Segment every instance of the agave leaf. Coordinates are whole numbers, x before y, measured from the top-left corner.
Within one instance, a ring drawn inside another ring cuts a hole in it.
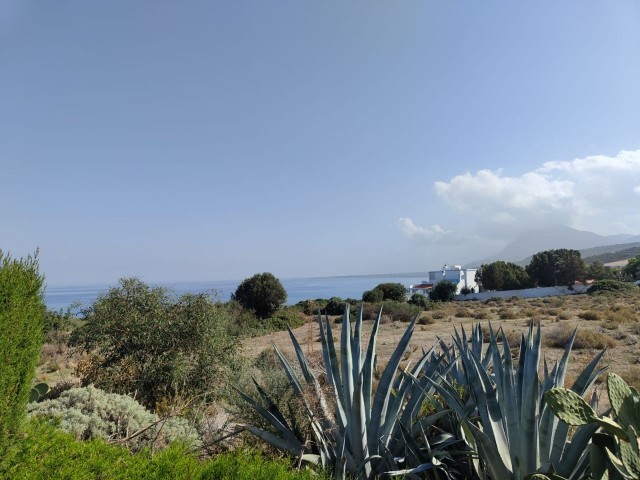
[[[269,422],[269,424],[279,431],[284,437],[283,441],[289,442],[293,445],[298,445],[302,446],[303,445],[287,425],[282,423],[279,418],[270,411],[264,408],[251,397],[235,387],[234,388],[242,398],[254,408],[263,418]]]
[[[311,370],[301,347],[291,329],[287,327],[289,335],[295,351],[301,370],[306,382],[309,384],[315,383],[316,379]]]
[[[341,377],[343,384],[342,396],[345,413],[352,411],[352,403],[354,396],[354,377],[352,373],[353,367],[351,348],[352,344],[351,339],[352,334],[349,311],[349,305],[346,303],[343,316],[340,345],[341,369]],[[347,421],[347,427],[353,426],[349,418]]]
[[[303,446],[299,441],[295,442],[284,439],[266,431],[257,428],[250,425],[247,425],[243,427],[254,435],[260,438],[279,450],[285,451],[295,456],[300,456],[303,451]]]
[[[289,362],[277,346],[274,343],[274,347],[276,352],[288,378],[294,389],[294,391],[297,395],[302,396],[303,392],[303,388],[294,371],[292,367]]]
[[[336,411],[336,415],[340,429],[344,430],[347,421],[342,396],[342,385],[340,380],[337,356],[335,349],[329,318],[326,316],[326,335],[324,326],[321,315],[318,315],[318,320],[323,356],[325,363],[325,368],[327,376],[327,381],[332,388],[335,397]]]
[[[353,368],[352,372],[354,385],[360,376],[362,369],[362,363],[361,352],[362,348],[361,344],[362,328],[362,322],[363,310],[362,306],[358,309],[358,313],[356,318],[354,334],[352,340],[352,346]]]
[[[387,413],[391,391],[391,387],[400,362],[413,333],[415,327],[416,319],[414,319],[407,328],[383,371],[374,397],[371,418],[371,431],[369,439],[370,454],[380,454],[379,447],[381,428],[387,420]]]
[[[271,398],[257,382],[252,376],[252,380],[258,392],[264,401],[267,405],[267,410],[277,418],[279,422],[283,424],[287,429],[292,430],[287,421]]]
[[[528,345],[532,345],[524,353],[525,362],[524,385],[520,423],[520,473],[525,474],[536,471],[540,465],[538,434],[537,416],[540,411],[540,382],[538,376],[541,342],[541,325],[539,321],[536,334],[532,341],[533,328],[530,327]]]
[[[370,406],[371,404],[373,377],[373,373],[375,369],[376,354],[375,353],[379,326],[382,314],[382,306],[374,323],[365,356],[363,370],[363,399],[364,405]],[[365,410],[367,424],[371,422],[371,409],[370,407]]]
[[[483,458],[487,463],[492,473],[492,478],[501,479],[511,479],[513,474],[510,467],[505,464],[504,459],[505,458],[499,451],[499,446],[493,441],[480,429],[471,423],[467,423],[477,443],[477,447]]]

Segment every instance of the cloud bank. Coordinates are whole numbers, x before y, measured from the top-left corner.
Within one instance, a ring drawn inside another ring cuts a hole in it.
[[[474,221],[476,234],[519,232],[553,224],[565,224],[572,227],[602,234],[632,233],[638,235],[640,224],[640,150],[630,151],[621,151],[615,156],[598,155],[566,161],[553,161],[544,163],[538,168],[517,176],[505,176],[502,170],[480,170],[475,173],[468,172],[455,176],[447,181],[436,181],[433,187],[436,196],[450,211],[449,217],[455,214]],[[424,241],[433,242],[457,234],[443,221],[444,226],[420,227],[408,218],[401,218],[399,222],[402,232],[409,238],[420,238]]]

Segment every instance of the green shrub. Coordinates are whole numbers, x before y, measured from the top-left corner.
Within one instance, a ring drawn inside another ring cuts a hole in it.
[[[301,308],[305,315],[309,316],[313,315],[317,315],[319,310],[323,310],[328,302],[326,299],[317,299],[313,300],[305,300],[301,301],[296,304],[297,307]]]
[[[403,302],[406,301],[406,288],[403,284],[399,283],[383,283],[376,286],[373,291],[378,290],[382,292],[383,296],[382,300],[387,301]]]
[[[429,298],[434,301],[452,301],[457,290],[457,285],[449,280],[442,280],[435,284],[429,294]]]
[[[393,302],[383,302],[383,314],[390,316],[393,321],[406,322],[412,321],[421,312],[421,308],[414,305],[411,305],[405,302]]]
[[[73,434],[78,439],[83,440],[99,438],[106,440],[121,441],[146,427],[150,427],[142,433],[127,441],[126,445],[136,452],[145,446],[164,447],[170,441],[181,441],[190,446],[196,446],[199,442],[196,429],[183,418],[173,417],[159,423],[158,416],[148,411],[144,407],[129,396],[105,392],[90,386],[82,388],[73,388],[64,392],[57,399],[28,404],[28,411],[31,416],[51,419],[63,430]]]
[[[37,256],[16,260],[0,251],[0,458],[15,434],[25,413],[37,361],[42,344],[45,307],[43,297],[43,277],[39,274]]]
[[[345,304],[349,303],[339,297],[332,297],[326,305],[324,313],[327,315],[342,315],[344,311]]]
[[[637,286],[632,283],[625,282],[614,280],[602,280],[588,288],[587,294],[592,295],[600,293],[604,293],[608,292],[617,294],[624,293],[636,293],[640,290]]]
[[[433,306],[433,302],[425,295],[418,293],[413,293],[408,303],[419,307],[424,310],[430,310]]]
[[[305,324],[306,319],[302,312],[296,307],[287,307],[278,311],[270,318],[266,321],[267,331],[275,331],[286,330],[288,326],[292,329],[299,327]]]
[[[231,298],[240,303],[244,308],[255,311],[256,315],[261,318],[267,318],[273,315],[287,300],[287,294],[279,279],[270,273],[266,272],[260,274],[256,274],[242,281]]]
[[[26,432],[17,442],[17,451],[0,464],[0,478],[25,480],[60,479],[204,480],[208,479],[261,480],[317,479],[321,480],[325,477],[309,470],[293,471],[288,461],[281,459],[266,459],[257,453],[240,450],[218,456],[211,460],[200,461],[181,444],[172,444],[166,449],[153,455],[148,449],[135,454],[122,447],[107,444],[102,440],[78,441],[73,436],[58,429],[45,422],[33,419],[27,426]]]
[[[384,293],[381,289],[375,288],[372,290],[368,290],[363,293],[362,298],[362,302],[373,303],[378,303],[383,301],[384,297]]]
[[[86,313],[86,323],[71,333],[70,343],[77,351],[89,352],[89,359],[77,368],[84,385],[93,384],[102,389],[124,394],[136,392],[136,398],[146,406],[153,407],[160,399],[184,392],[194,395],[214,390],[224,382],[237,359],[239,340],[228,305],[215,303],[205,294],[186,294],[175,300],[169,289],[151,288],[136,278],[121,280],[120,285],[101,295]]]

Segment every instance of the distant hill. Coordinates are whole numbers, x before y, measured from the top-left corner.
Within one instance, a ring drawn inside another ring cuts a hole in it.
[[[521,235],[507,245],[495,255],[468,264],[467,267],[474,267],[500,260],[513,262],[523,266],[528,264],[533,254],[545,250],[565,248],[580,250],[583,257],[597,255],[622,250],[640,245],[640,235],[617,235],[603,236],[590,232],[577,230],[564,225],[557,225],[527,232]]]
[[[628,244],[615,245],[604,247],[597,247],[592,249],[588,249],[581,253],[585,262],[590,263],[598,261],[602,263],[607,263],[630,259],[640,255],[640,243],[632,243]]]

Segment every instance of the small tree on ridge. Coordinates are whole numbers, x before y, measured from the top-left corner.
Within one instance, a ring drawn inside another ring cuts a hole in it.
[[[242,281],[231,298],[241,304],[244,308],[255,311],[256,315],[261,318],[269,318],[287,299],[287,294],[279,279],[270,273],[266,272],[260,274],[256,274]]]

